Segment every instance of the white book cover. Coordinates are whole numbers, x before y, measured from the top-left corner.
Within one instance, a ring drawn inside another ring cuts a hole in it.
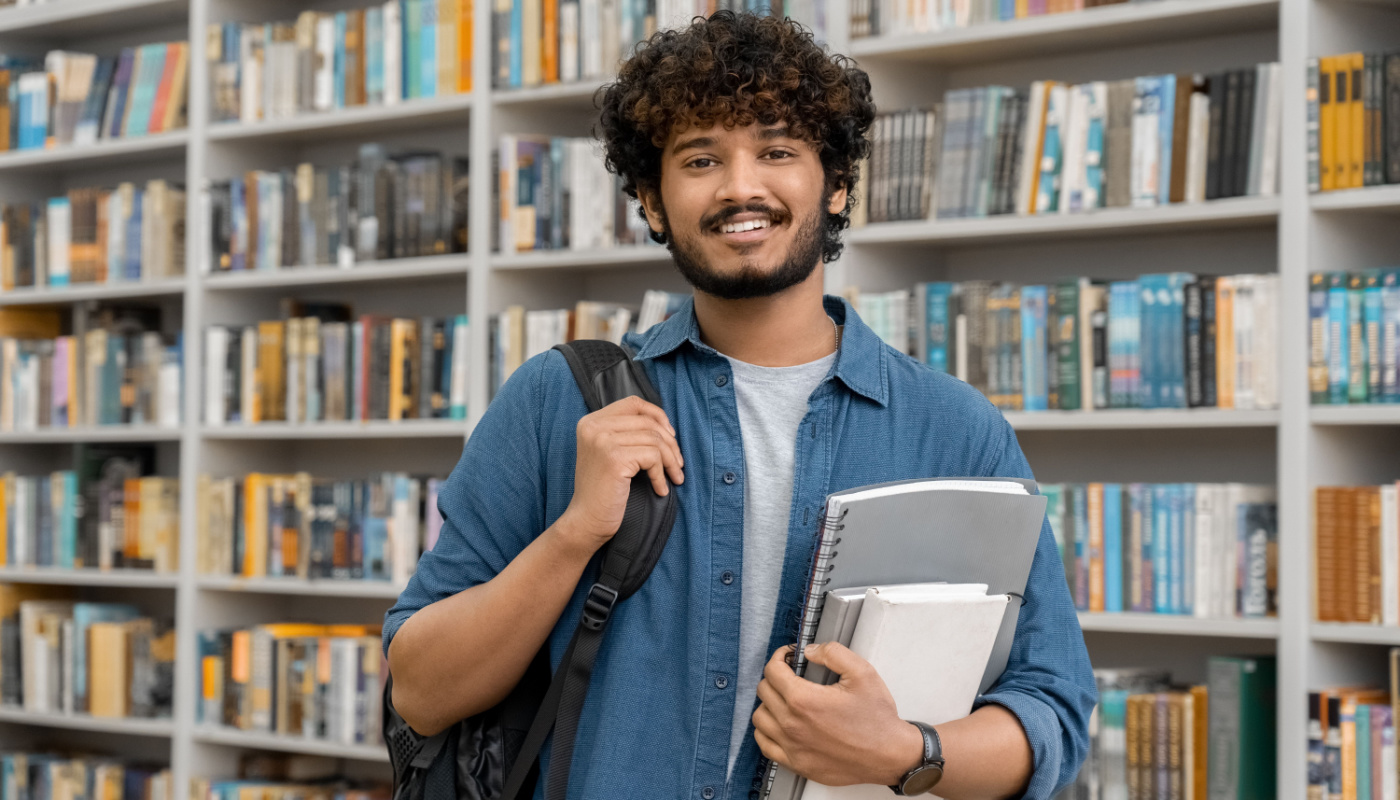
[[[1083,192],[1086,185],[1085,163],[1088,141],[1088,126],[1089,98],[1086,92],[1090,87],[1086,85],[1077,85],[1069,88],[1067,110],[1062,136],[1063,158],[1062,177],[1060,189],[1059,210],[1061,214],[1068,214],[1082,210]]]
[[[464,317],[459,317],[457,323],[453,327],[452,360],[450,390],[450,406],[465,408],[467,404],[467,391],[468,383],[470,328],[468,324],[463,324]]]
[[[1022,127],[1020,174],[1017,181],[1016,192],[1016,212],[1023,214],[1035,213],[1034,205],[1039,174],[1039,167],[1047,83],[1042,80],[1032,83],[1028,97],[1026,122]]]
[[[564,2],[559,5],[560,52],[559,57],[560,82],[573,82],[579,80],[579,2]]]
[[[1254,108],[1250,110],[1251,118],[1250,139],[1246,156],[1248,160],[1246,191],[1247,196],[1256,196],[1260,194],[1261,164],[1264,137],[1267,125],[1267,113],[1269,86],[1271,75],[1267,63],[1258,63],[1255,68]]]
[[[1205,196],[1210,116],[1209,95],[1202,92],[1196,92],[1191,95],[1189,106],[1187,165],[1185,193],[1185,202],[1204,202]]]
[[[919,584],[868,589],[849,648],[872,664],[894,697],[899,716],[936,725],[969,715],[1007,605],[1007,595],[985,595],[986,585]],[[833,788],[809,780],[802,796],[805,800],[883,800],[889,796],[889,787],[868,784]],[[939,676],[938,681],[929,681],[930,674]]]
[[[227,359],[229,330],[222,326],[211,326],[206,330],[205,383],[205,403],[204,422],[210,426],[222,426],[224,422],[224,377],[225,371],[224,366]]]
[[[1197,484],[1195,488],[1195,504],[1193,516],[1193,528],[1194,546],[1186,550],[1192,559],[1193,593],[1191,600],[1193,617],[1201,618],[1211,617],[1213,612],[1212,595],[1214,578],[1211,560],[1215,499],[1214,491],[1210,484]]]
[[[255,377],[257,369],[258,339],[256,326],[250,325],[243,328],[242,335],[241,354],[242,358],[240,384],[241,421],[246,425],[254,420],[254,409],[258,399],[255,392]]]
[[[602,44],[599,33],[599,0],[580,0],[579,4],[580,51],[579,77],[583,79],[594,79],[601,77],[602,51]]]
[[[47,205],[49,286],[62,287],[69,285],[71,272],[69,259],[71,242],[71,207],[67,197],[50,198]]]
[[[401,8],[397,0],[390,0],[383,6],[384,46],[383,61],[384,105],[397,105],[402,98],[402,23]]]
[[[1381,516],[1381,604],[1382,624],[1388,626],[1400,626],[1400,555],[1400,512],[1397,508],[1397,485],[1392,484],[1380,486]]]
[[[1269,409],[1278,407],[1277,339],[1278,274],[1259,275],[1255,280],[1254,299],[1254,335],[1255,408]]]
[[[21,673],[23,684],[23,707],[29,711],[47,712],[58,710],[51,705],[52,687],[58,683],[60,676],[50,674],[51,653],[49,643],[39,632],[41,618],[46,615],[55,614],[63,618],[71,618],[74,601],[58,600],[33,600],[20,603]]]
[[[158,369],[158,378],[157,423],[163,427],[178,427],[180,423],[181,405],[181,365],[171,357],[167,356]]]
[[[1161,94],[1157,92],[1152,78],[1138,78],[1133,104],[1131,177],[1130,182],[1131,204],[1135,207],[1151,207],[1157,204],[1159,183],[1161,146],[1160,141]]]
[[[1220,532],[1217,542],[1216,560],[1219,572],[1220,605],[1217,610],[1217,616],[1232,617],[1237,615],[1238,605],[1237,592],[1239,588],[1238,567],[1238,545],[1239,525],[1238,510],[1244,499],[1247,488],[1244,484],[1232,483],[1225,485],[1220,496],[1216,526]]]
[[[1240,275],[1235,277],[1235,298],[1233,306],[1235,371],[1234,408],[1246,410],[1255,408],[1255,394],[1254,389],[1256,373],[1254,364],[1255,358],[1255,312],[1254,298],[1257,275]]]
[[[327,111],[334,107],[334,75],[335,31],[334,16],[330,14],[319,14],[316,19],[314,33],[314,44],[316,68],[313,79],[313,108],[317,111]],[[386,36],[386,74],[388,60],[387,55],[388,43],[397,41]],[[388,24],[388,9],[386,5],[386,35]],[[397,14],[397,3],[391,3],[395,14]]]
[[[1272,196],[1278,193],[1278,177],[1281,125],[1281,101],[1282,83],[1279,63],[1275,62],[1267,65],[1268,69],[1267,74],[1268,91],[1264,114],[1262,148],[1259,175],[1258,195],[1263,196]]]

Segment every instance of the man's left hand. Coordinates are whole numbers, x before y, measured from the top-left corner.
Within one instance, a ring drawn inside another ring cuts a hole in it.
[[[804,777],[832,787],[864,783],[894,785],[920,761],[923,745],[920,730],[899,717],[894,699],[871,664],[838,642],[808,646],[804,652],[807,660],[841,675],[838,683],[824,687],[796,675],[785,661],[791,647],[780,648],[767,663],[757,694],[761,704],[753,715],[755,738],[764,756],[785,766]]]

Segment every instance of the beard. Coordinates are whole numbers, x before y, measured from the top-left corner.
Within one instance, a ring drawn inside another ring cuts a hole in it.
[[[775,269],[765,270],[755,261],[744,259],[738,272],[733,274],[722,274],[706,262],[698,239],[709,231],[714,231],[728,219],[745,212],[766,213],[776,226],[787,216],[762,204],[730,207],[702,220],[699,229],[702,233],[682,237],[675,234],[663,209],[661,220],[669,251],[679,272],[694,289],[727,300],[739,300],[772,296],[803,282],[812,274],[821,258],[825,200],[822,205],[799,223],[792,243],[780,264]]]

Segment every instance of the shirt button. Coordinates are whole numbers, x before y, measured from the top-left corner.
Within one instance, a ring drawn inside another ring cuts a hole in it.
[[[734,580],[734,575],[731,571],[727,571],[721,574],[721,580],[724,585],[731,585]]]
[[[724,483],[729,484],[733,484],[736,480],[736,474],[732,472],[726,472],[722,477]]]
[[[759,800],[760,795],[759,791],[755,790],[751,790],[748,795],[751,800]]]
[[[714,382],[717,387],[723,387],[727,385],[728,381],[728,377],[723,374],[717,375]]]
[[[713,787],[707,786],[702,789],[701,795],[704,800],[713,800],[715,793]]]
[[[727,688],[729,682],[727,676],[720,675],[715,678],[714,684],[717,688],[722,690]]]

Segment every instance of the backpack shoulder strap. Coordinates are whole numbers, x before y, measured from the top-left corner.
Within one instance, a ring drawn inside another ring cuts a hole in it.
[[[631,595],[645,582],[660,556],[673,526],[676,510],[675,491],[664,497],[657,496],[648,477],[643,473],[633,478],[625,515],[617,534],[600,551],[597,581],[591,586],[575,632],[504,787],[503,800],[518,800],[517,796],[547,737],[553,730],[554,742],[545,788],[546,800],[564,800],[572,759],[574,738],[598,649],[615,604]],[[577,340],[554,347],[565,356],[590,412],[596,411],[633,394],[660,406],[661,399],[643,369],[627,348],[603,340]]]

